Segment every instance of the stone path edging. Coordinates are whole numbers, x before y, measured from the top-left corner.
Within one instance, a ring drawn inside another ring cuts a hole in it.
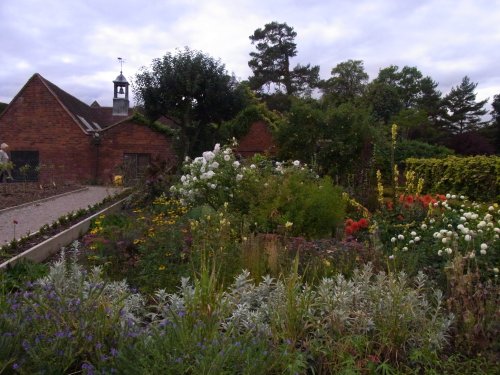
[[[63,247],[67,246],[88,231],[91,221],[100,215],[116,212],[121,208],[127,197],[125,197],[119,201],[89,217],[74,225],[62,232],[44,241],[6,261],[0,265],[0,270],[5,269],[14,264],[22,259],[30,260],[39,263],[46,259],[57,252]]]

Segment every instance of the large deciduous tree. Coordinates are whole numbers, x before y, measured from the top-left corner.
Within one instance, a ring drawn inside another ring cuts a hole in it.
[[[297,64],[292,70],[291,65],[291,59],[297,55],[297,49],[295,41],[296,33],[293,28],[285,23],[272,22],[267,24],[262,28],[255,30],[253,35],[249,37],[251,41],[255,46],[257,51],[250,53],[251,59],[248,64],[254,74],[249,79],[251,88],[262,93],[267,86],[268,91],[274,91],[288,95],[306,95],[310,94],[312,89],[318,86],[319,78],[319,66],[303,65]]]
[[[180,129],[179,140],[180,156],[193,155],[213,146],[216,131],[213,125],[232,118],[241,110],[244,104],[244,95],[235,78],[229,75],[221,62],[199,51],[192,50],[187,47],[183,50],[179,50],[174,54],[168,53],[162,58],[154,59],[149,69],[143,68],[136,76],[134,84],[135,97],[138,105],[143,107],[148,118],[153,121],[161,116],[165,116],[172,119]]]
[[[488,111],[483,107],[487,103],[487,99],[482,101],[476,102],[476,95],[475,90],[478,83],[471,82],[469,77],[465,76],[462,80],[460,85],[453,87],[451,91],[447,94],[443,100],[443,104],[445,111],[443,114],[442,122],[445,129],[453,134],[462,134],[471,131],[476,130],[480,127],[485,124],[482,118]]]
[[[361,97],[365,91],[369,77],[367,73],[365,72],[362,60],[353,60],[351,59],[337,64],[331,71],[331,75],[332,77],[322,83],[321,85],[325,100],[336,105],[352,101],[357,98]]]

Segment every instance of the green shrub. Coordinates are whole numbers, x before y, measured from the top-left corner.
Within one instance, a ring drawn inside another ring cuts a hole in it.
[[[334,186],[330,178],[326,177],[319,179],[307,179],[299,173],[285,176],[271,177],[265,181],[266,186],[259,194],[259,198],[252,202],[249,212],[249,221],[256,223],[258,229],[269,232],[276,232],[279,228],[283,228],[293,236],[305,236],[309,238],[331,237],[337,227],[343,220],[345,209],[345,202],[342,197],[342,193],[340,189]]]
[[[487,156],[459,157],[452,156],[442,159],[415,159],[411,158],[406,160],[406,164],[407,170],[414,171],[418,177],[423,178],[425,183],[424,188],[425,191],[447,193],[463,194],[474,200],[487,201],[498,201],[500,198],[500,157],[496,156]]]

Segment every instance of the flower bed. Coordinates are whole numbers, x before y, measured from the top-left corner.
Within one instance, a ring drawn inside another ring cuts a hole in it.
[[[329,185],[332,181],[318,178],[301,162],[278,163],[259,158],[246,162],[235,160],[231,149],[218,147],[199,158],[185,163],[185,173],[173,187],[149,204],[119,214],[97,217],[89,233],[75,246],[76,258],[53,264],[47,277],[3,295],[0,301],[1,364],[10,370],[35,373],[48,368],[61,373],[257,373],[468,373],[493,373],[498,369],[497,344],[499,315],[498,264],[500,213],[498,205],[473,202],[450,193],[440,196],[423,195],[410,177],[390,200],[380,194],[378,210],[370,212]],[[301,211],[311,213],[315,221],[308,222]],[[322,230],[312,229],[317,222]]]

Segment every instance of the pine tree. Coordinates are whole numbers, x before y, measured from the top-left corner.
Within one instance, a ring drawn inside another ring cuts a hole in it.
[[[478,84],[471,81],[466,75],[459,86],[453,87],[449,94],[445,96],[443,103],[444,111],[442,121],[443,127],[452,134],[462,134],[471,131],[476,130],[485,124],[481,117],[485,115],[488,111],[483,107],[487,103],[487,99],[482,101],[476,102],[476,93],[474,92]]]

